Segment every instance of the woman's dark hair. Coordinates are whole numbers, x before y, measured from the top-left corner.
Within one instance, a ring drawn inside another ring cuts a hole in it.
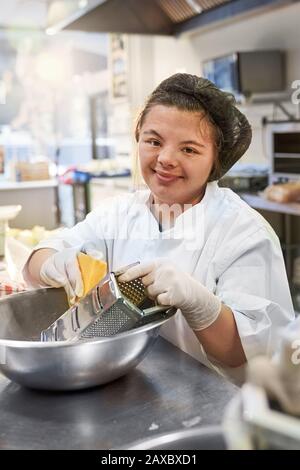
[[[135,137],[138,142],[140,130],[149,111],[156,105],[161,105],[175,107],[180,110],[194,112],[201,112],[202,116],[211,124],[214,131],[215,142],[217,150],[217,155],[215,164],[209,178],[209,181],[217,180],[225,174],[241,157],[246,151],[251,143],[252,133],[250,124],[244,115],[237,109],[235,99],[233,95],[222,91],[207,79],[190,74],[178,73],[161,82],[148,98],[143,109],[138,118],[135,130]]]

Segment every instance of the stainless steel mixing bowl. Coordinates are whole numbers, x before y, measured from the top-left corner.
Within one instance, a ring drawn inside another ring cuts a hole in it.
[[[68,307],[66,296],[63,289],[50,289],[36,290],[9,296],[0,300],[0,369],[3,374],[13,381],[28,387],[49,390],[72,390],[85,388],[107,383],[125,374],[137,365],[151,349],[158,335],[160,327],[166,320],[157,321],[136,329],[110,337],[90,340],[81,340],[74,343],[64,341],[47,343],[40,341],[40,332],[58,318]]]

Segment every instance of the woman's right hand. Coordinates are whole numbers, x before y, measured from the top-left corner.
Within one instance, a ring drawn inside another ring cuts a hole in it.
[[[53,254],[42,264],[40,272],[40,279],[45,285],[55,287],[63,287],[66,291],[70,304],[75,303],[77,297],[81,297],[83,294],[83,283],[79,265],[77,260],[77,256],[80,250],[77,248],[71,247],[73,248],[66,248]]]
[[[40,280],[46,285],[54,287],[63,287],[66,291],[70,304],[75,303],[77,299],[83,296],[84,291],[84,287],[77,256],[80,252],[82,252],[96,259],[103,259],[103,253],[96,248],[93,242],[87,242],[79,247],[70,247],[54,253],[43,262],[40,271]]]

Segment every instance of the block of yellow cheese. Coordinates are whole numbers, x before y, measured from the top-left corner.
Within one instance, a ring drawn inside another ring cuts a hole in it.
[[[84,288],[84,292],[83,297],[94,287],[103,279],[107,272],[107,263],[101,260],[98,260],[88,255],[83,253],[79,253],[77,257],[83,281]]]

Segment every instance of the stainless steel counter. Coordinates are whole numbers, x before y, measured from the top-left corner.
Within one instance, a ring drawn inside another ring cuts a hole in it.
[[[156,434],[188,428],[194,425],[220,424],[225,406],[238,389],[163,339],[159,337],[154,348],[139,366],[126,376],[107,385],[90,390],[68,393],[49,393],[35,391],[23,388],[0,375],[0,449],[111,449],[126,445],[142,438],[152,437]]]

